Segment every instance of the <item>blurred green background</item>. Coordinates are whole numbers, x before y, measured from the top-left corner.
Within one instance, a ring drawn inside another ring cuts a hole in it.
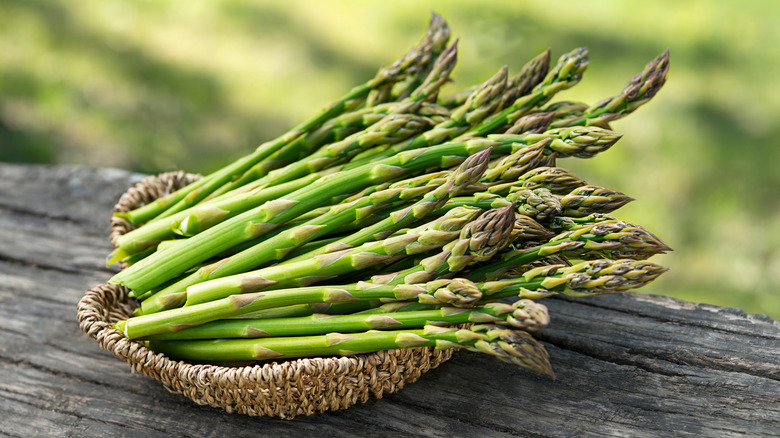
[[[644,291],[780,317],[780,124],[780,87],[776,86],[780,61],[780,5],[773,1],[666,1],[644,2],[606,1],[299,1],[121,1],[79,2],[31,0],[2,0],[0,18],[0,162],[81,163],[153,173],[175,169],[209,173],[292,126],[353,86],[373,76],[379,65],[391,62],[418,42],[434,9],[447,19],[459,43],[459,64],[446,93],[480,82],[506,64],[512,73],[532,57],[550,46],[555,57],[576,47],[588,46],[592,60],[582,83],[555,99],[592,103],[619,92],[626,81],[667,46],[671,51],[671,68],[668,83],[652,102],[612,127],[626,136],[612,149],[592,160],[563,160],[558,163],[590,182],[621,191],[638,199],[616,213],[621,218],[644,225],[677,251],[653,260],[673,269]]]

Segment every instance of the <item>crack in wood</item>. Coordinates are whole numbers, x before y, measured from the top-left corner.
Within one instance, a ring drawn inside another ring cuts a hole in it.
[[[29,216],[54,222],[65,222],[80,226],[86,225],[90,226],[94,225],[90,221],[82,218],[78,218],[66,215],[57,215],[46,212],[42,212],[29,209],[23,207],[0,202],[0,210],[4,210],[11,213],[23,216]]]
[[[615,351],[599,351],[591,344],[573,342],[573,340],[564,336],[557,336],[547,333],[541,332],[536,334],[537,339],[561,349],[571,351],[591,358],[597,360],[622,366],[629,366],[643,370],[652,373],[673,377],[685,377],[684,373],[667,370],[659,366],[653,366],[643,362],[617,356]],[[665,358],[655,357],[655,360],[666,360]],[[650,357],[642,356],[648,359],[654,359]]]
[[[409,399],[404,399],[402,393],[390,394],[384,398],[402,407],[410,407],[420,411],[427,411],[432,413],[434,417],[447,417],[457,421],[479,429],[487,429],[496,433],[501,433],[524,438],[547,438],[552,435],[543,435],[527,431],[520,432],[514,428],[505,427],[495,423],[484,421],[478,421],[478,418],[453,415],[453,412],[428,404],[416,403]]]
[[[694,368],[704,371],[720,371],[737,373],[774,381],[780,381],[778,374],[779,370],[771,366],[764,366],[754,363],[746,363],[741,366],[736,365],[710,357],[699,357],[694,353],[687,352],[684,356],[673,354],[663,350],[654,350],[637,347],[622,351],[615,351],[623,348],[622,346],[613,344],[616,350],[599,349],[594,343],[578,342],[572,338],[543,331],[535,335],[538,339],[551,345],[599,360],[624,366],[631,366],[648,372],[675,377],[687,377],[686,373],[673,371],[660,366],[664,362],[676,365]]]
[[[22,266],[39,269],[58,272],[70,275],[77,275],[81,276],[85,274],[92,274],[96,272],[102,272],[114,275],[117,271],[104,267],[98,267],[86,265],[60,265],[52,264],[40,261],[16,258],[9,255],[0,253],[0,263],[5,263],[11,265]]]
[[[0,363],[8,364],[12,366],[29,368],[38,371],[42,373],[65,378],[71,380],[75,380],[81,383],[86,383],[94,385],[105,386],[105,383],[98,380],[89,379],[79,375],[37,364],[26,359],[4,356],[0,356]],[[121,388],[118,385],[117,388]]]
[[[647,313],[649,309],[642,311],[606,304],[598,300],[586,299],[575,299],[564,296],[553,296],[548,299],[559,300],[579,305],[616,312],[634,317],[651,319],[659,322],[677,324],[705,329],[731,335],[735,333],[770,340],[780,340],[780,332],[775,336],[766,335],[762,333],[745,329],[736,324],[725,326],[718,326],[713,323],[692,318],[687,318],[679,317],[675,318],[654,314]],[[760,318],[749,319],[749,317],[758,315],[750,315],[736,309],[722,309],[724,310],[733,310],[741,313],[745,316],[739,320],[751,324],[765,324],[770,327],[780,327],[780,321],[776,321],[762,314]],[[651,300],[643,300],[657,306],[665,307],[663,303]],[[701,311],[698,304],[688,302],[696,307],[687,310],[692,312]],[[635,294],[626,295],[627,299],[632,299]]]

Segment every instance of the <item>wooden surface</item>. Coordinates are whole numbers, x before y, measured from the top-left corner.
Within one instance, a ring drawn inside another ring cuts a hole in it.
[[[553,381],[477,354],[463,352],[399,392],[343,411],[285,420],[227,414],[215,408],[197,406],[184,397],[166,392],[158,382],[135,373],[79,330],[75,306],[86,288],[105,282],[113,273],[103,265],[110,248],[107,237],[109,212],[118,195],[142,176],[118,170],[81,167],[20,166],[0,163],[0,436],[221,436],[434,436],[438,437],[585,436],[780,436],[780,324],[766,317],[710,306],[693,304],[656,296],[633,294],[586,299],[547,299],[553,321],[540,337],[549,349],[558,380]]]

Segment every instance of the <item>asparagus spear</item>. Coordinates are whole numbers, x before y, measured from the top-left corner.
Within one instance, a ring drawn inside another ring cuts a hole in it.
[[[548,326],[550,318],[546,306],[528,299],[522,299],[513,304],[497,302],[488,303],[483,306],[467,309],[451,307],[442,307],[429,310],[401,311],[386,313],[360,313],[345,315],[314,314],[306,316],[287,318],[218,320],[172,333],[165,333],[151,336],[146,339],[165,340],[236,338],[253,338],[319,335],[333,332],[348,333],[370,330],[422,328],[426,325],[438,325],[442,326],[469,323],[487,323],[510,326],[526,330],[537,330]]]
[[[563,294],[576,297],[585,297],[617,293],[641,287],[656,279],[668,269],[653,263],[641,260],[623,259],[614,260],[597,259],[581,262],[574,265],[558,263],[534,266],[530,263],[523,265],[509,278],[476,283],[476,287],[481,291],[482,297],[479,303],[483,304],[506,298],[516,297],[535,300],[549,297],[556,294]],[[359,314],[368,314],[425,310],[432,309],[431,305],[415,301],[390,303],[372,309],[362,310]]]
[[[482,302],[487,302],[509,297],[518,296],[525,299],[536,299],[543,298],[559,293],[576,297],[586,297],[617,293],[641,287],[656,279],[668,269],[653,263],[642,260],[622,259],[615,260],[597,259],[570,265],[558,264],[541,266],[526,270],[520,277],[480,283],[479,286],[484,295]]]
[[[507,362],[553,377],[548,355],[543,346],[527,333],[519,330],[510,330],[501,327],[479,325],[476,330],[443,328],[438,326],[427,326],[423,329],[394,331],[372,331],[348,334],[334,333],[318,336],[248,339],[210,340],[154,340],[146,342],[150,349],[164,353],[176,359],[191,361],[252,361],[277,360],[302,357],[333,356],[346,356],[400,348],[434,347],[438,349],[463,348],[487,354]]]
[[[312,286],[233,295],[209,302],[133,317],[117,322],[114,327],[130,339],[145,337],[160,333],[175,332],[189,327],[224,318],[237,316],[261,310],[310,303],[341,303],[362,300],[390,300],[407,301],[412,299],[428,304],[471,306],[482,298],[480,290],[467,279],[441,280],[419,285],[378,285],[366,283],[334,286]]]
[[[633,77],[619,95],[606,99],[586,109],[581,116],[574,118],[567,118],[552,122],[552,127],[583,125],[608,127],[609,122],[624,117],[632,112],[655,96],[665,82],[669,67],[669,51],[668,49],[648,63],[643,71]]]
[[[576,297],[587,297],[618,293],[642,287],[656,279],[669,269],[643,260],[621,259],[615,260],[597,259],[581,262],[573,265],[561,264],[547,264],[525,269],[511,278],[476,283],[483,297],[478,304],[483,304],[513,297],[536,300],[560,294]],[[414,311],[428,309],[427,305],[416,302],[386,304],[393,307],[394,311]],[[371,314],[384,311],[380,308],[360,311],[359,314]]]
[[[381,302],[374,300],[359,300],[355,301],[336,303],[305,303],[279,307],[275,307],[237,315],[227,316],[225,320],[245,319],[252,320],[258,319],[291,318],[309,316],[316,314],[329,314],[334,315],[349,314],[367,311],[371,311],[382,306]],[[141,316],[135,314],[132,316]]]

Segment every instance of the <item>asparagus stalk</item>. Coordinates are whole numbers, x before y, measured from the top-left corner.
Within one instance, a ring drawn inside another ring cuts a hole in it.
[[[323,145],[344,140],[351,135],[370,127],[388,115],[388,109],[393,105],[389,103],[372,107],[362,108],[347,112],[329,121],[325,124],[296,138],[243,173],[214,191],[203,200],[209,200],[246,185],[266,175],[271,171],[285,166],[307,156]]]
[[[421,132],[432,125],[429,119],[411,114],[395,114],[387,116],[367,130],[356,133],[341,141],[327,145],[309,156],[282,168],[270,172],[253,183],[271,188],[291,181],[295,181],[329,168],[340,161],[359,150],[384,142],[391,143],[399,141],[417,132]],[[188,231],[181,226],[176,230],[179,234],[191,235],[201,231],[206,228],[198,228]],[[262,203],[245,203],[243,212]]]
[[[669,269],[643,260],[621,259],[616,260],[598,259],[570,265],[558,264],[541,266],[526,270],[520,277],[480,283],[479,286],[484,295],[482,302],[487,302],[509,297],[519,296],[524,299],[540,299],[556,294],[563,294],[575,297],[588,297],[606,294],[614,294],[642,287],[657,278]]]
[[[254,361],[277,360],[302,357],[333,356],[346,356],[400,348],[434,347],[438,349],[463,348],[487,354],[507,362],[553,377],[548,355],[544,347],[529,334],[519,330],[510,330],[502,327],[479,325],[479,331],[428,326],[422,329],[395,331],[371,331],[351,334],[331,333],[326,335],[276,338],[212,340],[148,340],[148,347],[180,360],[207,362],[212,361]]]
[[[372,310],[382,306],[382,302],[371,300],[359,300],[355,301],[338,303],[309,303],[270,308],[228,317],[224,320],[247,319],[251,320],[280,318],[284,319],[298,317],[310,316],[314,314],[329,314],[334,315],[349,314]]]
[[[552,127],[583,125],[608,127],[609,122],[626,116],[631,113],[654,97],[665,82],[669,67],[669,51],[668,49],[648,63],[642,72],[634,76],[619,95],[604,100],[586,109],[581,116],[574,118],[564,118],[553,122]]]
[[[341,303],[362,300],[378,300],[403,301],[414,300],[428,304],[449,305],[469,307],[482,298],[481,291],[470,281],[463,279],[455,280],[439,280],[420,285],[378,285],[367,283],[360,283],[352,285],[299,287],[287,289],[233,295],[209,302],[133,317],[117,322],[114,327],[130,339],[146,337],[160,333],[176,332],[195,325],[267,309],[310,303]]]
[[[426,325],[438,325],[443,326],[468,323],[488,323],[509,326],[526,330],[537,330],[548,326],[550,318],[546,306],[527,299],[522,299],[513,304],[496,302],[469,309],[450,307],[441,307],[428,310],[408,311],[400,311],[389,313],[360,313],[345,315],[314,314],[305,316],[288,318],[218,320],[172,333],[166,333],[151,336],[147,339],[164,340],[239,338],[255,338],[320,335],[334,332],[347,333],[358,332],[370,330],[422,328]]]

